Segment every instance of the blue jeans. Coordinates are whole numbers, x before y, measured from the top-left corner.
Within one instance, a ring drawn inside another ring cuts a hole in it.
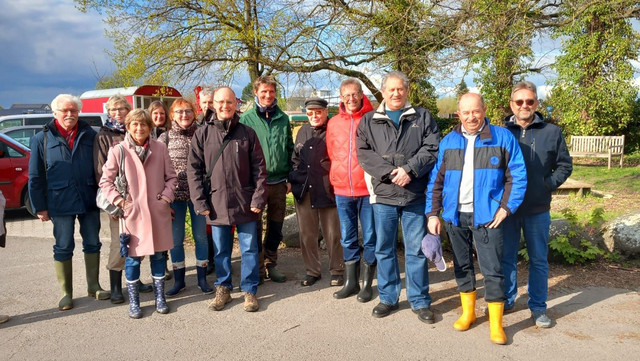
[[[504,242],[504,254],[502,264],[503,271],[505,278],[505,290],[506,300],[505,307],[513,307],[517,294],[517,253],[520,248],[521,233],[524,234],[529,260],[529,271],[528,290],[529,298],[528,305],[531,310],[547,310],[546,302],[548,294],[548,253],[549,231],[551,221],[549,211],[533,215],[511,215],[503,222]]]
[[[237,224],[236,227],[241,253],[241,290],[249,293],[256,294],[259,281],[258,252],[257,220],[242,224]],[[233,240],[231,230],[231,226],[222,226],[212,225],[212,236],[215,247],[215,252],[214,259],[217,278],[215,282],[215,286],[224,286],[233,290],[231,272],[231,256],[233,244]]]
[[[376,260],[375,255],[376,235],[374,225],[373,209],[369,201],[369,196],[353,197],[336,195],[336,205],[340,222],[341,238],[341,242],[343,249],[344,262],[361,260],[360,252],[361,248],[358,241],[358,219],[359,217],[363,236],[363,243],[362,248],[364,261],[371,265],[376,265]]]
[[[375,203],[373,207],[376,234],[377,238],[376,249],[378,290],[381,303],[392,305],[398,303],[401,287],[401,283],[398,260],[396,251],[398,220],[401,220],[405,252],[405,268],[407,296],[409,302],[413,310],[430,307],[431,299],[429,292],[429,284],[427,260],[421,250],[421,242],[426,233],[426,218],[424,212],[425,203],[400,207]]]
[[[172,224],[172,230],[174,245],[170,252],[174,270],[175,268],[185,268],[185,254],[184,250],[185,224],[187,206],[189,210],[191,219],[191,228],[195,244],[196,266],[203,267],[207,266],[208,254],[208,249],[206,227],[206,221],[205,216],[197,215],[191,201],[174,201],[170,206],[175,212]]]
[[[55,240],[55,245],[53,246],[54,258],[55,261],[64,261],[72,259],[73,253],[75,246],[74,238],[75,226],[75,219],[77,218],[80,225],[80,232],[82,240],[83,252],[88,254],[99,253],[102,245],[99,238],[100,224],[100,211],[96,210],[77,215],[61,216],[51,216],[51,220],[53,224],[53,232]]]
[[[130,282],[137,281],[140,277],[140,267],[141,257],[133,257],[127,256],[125,259],[125,276],[126,280]],[[157,278],[164,277],[166,264],[165,252],[157,252],[153,255],[149,256],[150,263],[151,267],[151,273],[153,277]]]

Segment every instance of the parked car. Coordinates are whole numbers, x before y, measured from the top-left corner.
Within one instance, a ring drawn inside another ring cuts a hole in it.
[[[26,125],[22,126],[18,126],[0,129],[0,133],[3,133],[7,135],[25,146],[30,147],[30,141],[32,137],[43,129],[44,125]],[[92,127],[97,133],[100,129],[101,127],[93,126]]]
[[[43,126],[53,119],[53,114],[20,114],[16,115],[0,116],[0,129],[17,126],[34,125],[38,125]],[[108,118],[107,114],[103,113],[79,113],[79,119],[83,120],[95,127],[100,127],[105,124],[105,123]]]
[[[29,197],[28,190],[28,172],[30,153],[29,148],[11,138],[4,134],[0,133],[0,189],[6,199],[6,208],[9,209],[25,207],[31,214],[34,214]]]

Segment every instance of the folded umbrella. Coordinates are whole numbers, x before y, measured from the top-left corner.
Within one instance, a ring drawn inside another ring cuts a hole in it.
[[[130,234],[126,233],[121,233],[119,237],[120,243],[120,253],[121,257],[127,257],[128,255],[128,247],[130,240]]]

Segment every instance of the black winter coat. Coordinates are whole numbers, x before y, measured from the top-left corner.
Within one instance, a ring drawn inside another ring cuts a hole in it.
[[[404,206],[426,202],[425,192],[427,187],[429,174],[435,165],[438,153],[439,143],[439,131],[436,123],[426,108],[411,106],[408,102],[399,120],[398,130],[385,113],[385,106],[384,101],[377,109],[364,115],[356,131],[358,161],[366,173],[372,177],[371,181],[370,202],[397,206]],[[392,183],[390,173],[398,167],[402,167],[411,177],[411,181],[406,186],[402,187]]]
[[[336,205],[334,191],[329,179],[330,161],[327,150],[326,139],[326,125],[322,127],[314,128],[307,123],[300,128],[297,134],[292,157],[293,167],[293,171],[289,173],[289,182],[291,183],[292,193],[298,202],[301,202],[308,191],[310,193],[311,208],[322,208],[333,207]]]

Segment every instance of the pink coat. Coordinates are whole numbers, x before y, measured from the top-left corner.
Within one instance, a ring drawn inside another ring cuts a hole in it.
[[[129,247],[129,256],[138,257],[168,250],[173,248],[171,209],[167,202],[159,198],[163,195],[170,200],[174,201],[174,190],[177,184],[177,177],[165,144],[153,140],[149,140],[149,148],[144,165],[133,148],[126,140],[121,142],[125,150],[125,173],[128,185],[128,191],[127,200],[133,203],[124,209],[125,231],[131,235]],[[120,160],[120,147],[113,146],[109,151],[107,160],[102,169],[103,173],[99,185],[108,200],[113,203],[120,195],[116,190],[113,183],[118,173]]]

